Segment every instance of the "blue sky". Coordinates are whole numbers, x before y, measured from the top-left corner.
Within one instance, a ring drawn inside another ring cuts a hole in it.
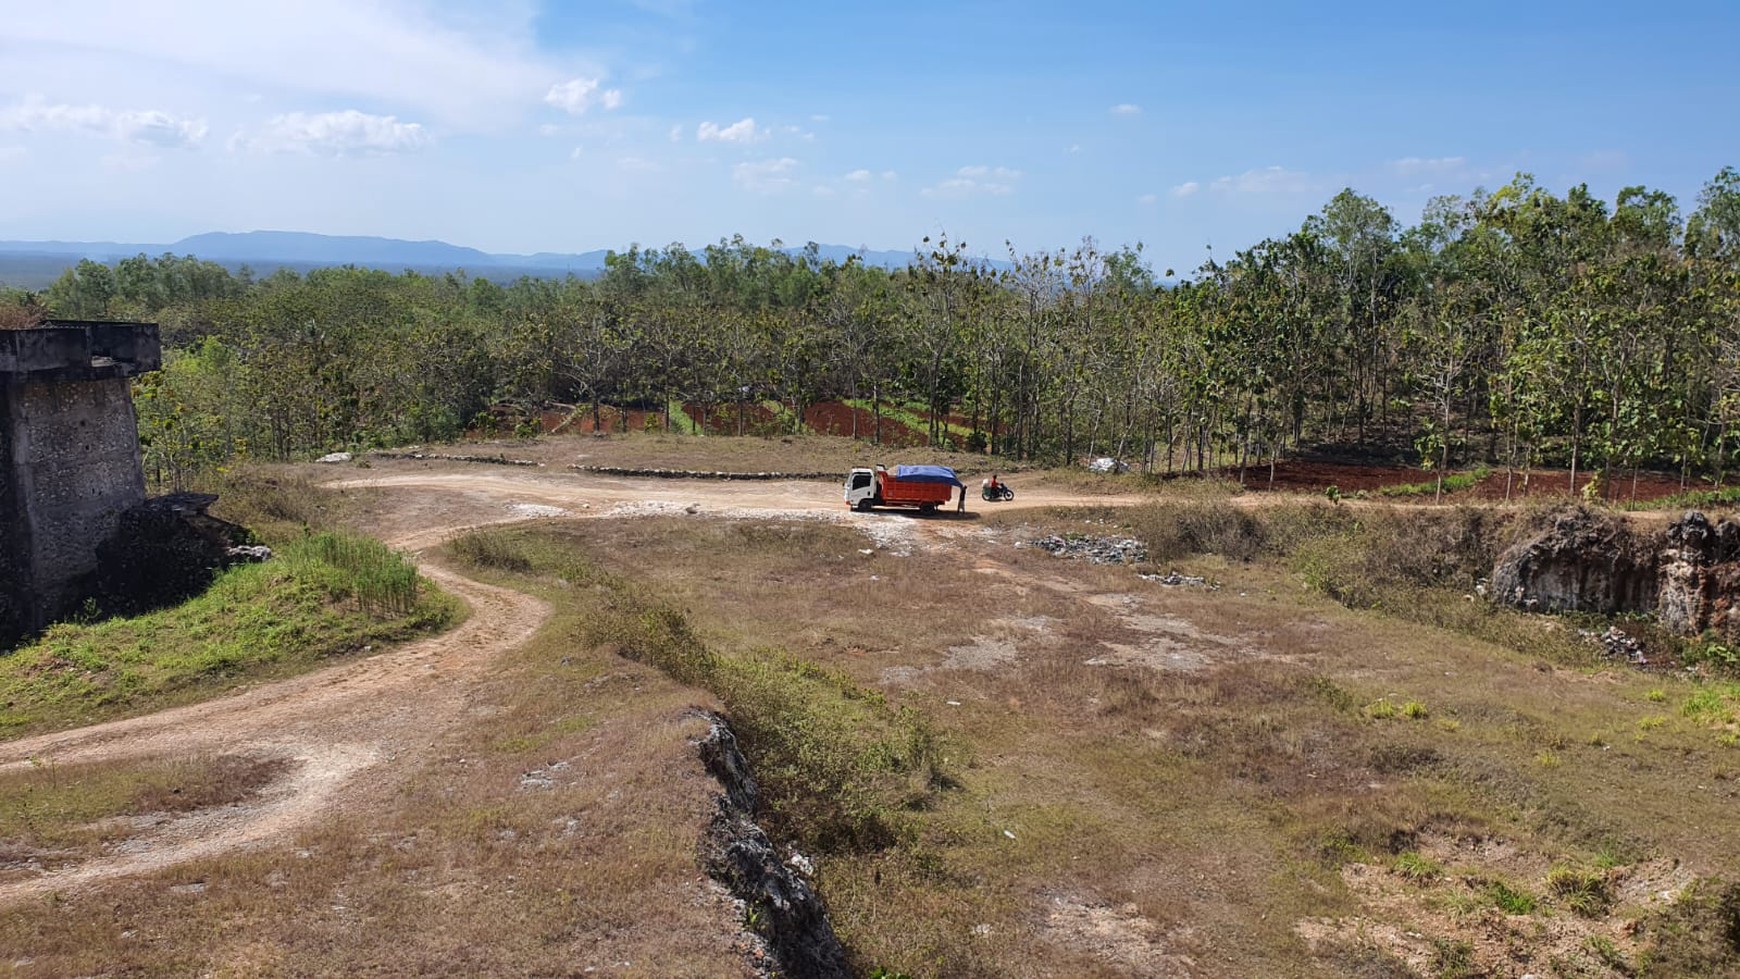
[[[1724,165],[1740,165],[1740,4],[1732,2],[1198,3],[728,3],[703,0],[459,3],[430,0],[303,0],[295,5],[219,1],[0,3],[0,239],[168,241],[203,231],[289,230],[439,239],[499,252],[568,251],[681,241],[697,248],[727,235],[903,249],[941,231],[985,254],[1069,247],[1089,234],[1107,247],[1142,242],[1154,267],[1194,268],[1210,243],[1223,254],[1295,227],[1345,185],[1376,197],[1409,223],[1432,195],[1500,185],[1522,169],[1557,191],[1583,181],[1608,199],[1622,186],[1641,183],[1677,194],[1688,211],[1700,186]]]

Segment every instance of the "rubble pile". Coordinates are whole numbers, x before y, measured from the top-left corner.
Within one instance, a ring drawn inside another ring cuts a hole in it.
[[[1209,587],[1206,577],[1185,575],[1176,571],[1172,571],[1164,574],[1138,574],[1139,579],[1159,584],[1165,587]]]
[[[1130,564],[1144,562],[1147,558],[1146,546],[1135,538],[1113,538],[1071,534],[1067,535],[1050,535],[1031,541],[1021,542],[1016,546],[1028,546],[1040,548],[1056,556],[1088,560],[1097,564]]]
[[[1602,647],[1604,656],[1610,659],[1618,660],[1634,665],[1647,665],[1649,661],[1640,642],[1624,632],[1616,626],[1611,626],[1604,633],[1591,630],[1578,630],[1579,636]]]

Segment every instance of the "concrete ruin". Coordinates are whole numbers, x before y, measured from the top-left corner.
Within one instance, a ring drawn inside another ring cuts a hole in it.
[[[145,503],[145,484],[129,379],[160,367],[161,349],[157,325],[145,323],[50,321],[33,328],[0,330],[0,517],[0,643],[39,628],[81,604],[84,586],[98,571],[99,549],[115,535],[125,513]]]

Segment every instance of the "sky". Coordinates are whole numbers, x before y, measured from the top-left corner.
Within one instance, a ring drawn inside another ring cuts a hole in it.
[[[1740,2],[1470,1],[1453,3],[1349,2],[823,2],[692,0],[298,0],[294,3],[235,0],[0,0],[0,239],[166,242],[206,231],[284,230],[428,239],[508,253],[711,243],[732,236],[905,250],[940,234],[991,257],[1072,247],[1090,235],[1104,248],[1140,244],[1153,268],[1185,270],[1295,228],[1345,186],[1376,198],[1410,224],[1431,197],[1500,186],[1522,170],[1556,193],[1583,182],[1605,199],[1636,183],[1672,192],[1689,212],[1703,183],[1740,159]]]

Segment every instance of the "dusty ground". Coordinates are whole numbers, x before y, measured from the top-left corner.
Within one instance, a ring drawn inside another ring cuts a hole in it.
[[[524,644],[549,617],[549,605],[537,598],[467,578],[425,559],[422,571],[471,605],[472,615],[455,631],[344,665],[167,712],[0,744],[0,774],[38,768],[218,754],[289,761],[282,775],[250,802],[139,822],[136,831],[107,845],[104,856],[46,868],[34,863],[0,867],[0,907],[87,892],[241,849],[290,847],[313,827],[338,820],[383,823],[370,810],[402,804],[389,790],[436,761],[455,732],[478,718],[477,698],[504,654]],[[574,516],[622,519],[667,513],[855,520],[891,543],[975,519],[978,513],[849,515],[833,483],[681,482],[594,477],[570,472],[426,462],[386,462],[362,472],[321,467],[311,471],[339,488],[375,490],[361,520],[365,529],[399,548],[419,553],[473,526]],[[739,926],[724,903],[715,920],[720,946],[734,947]],[[1018,505],[1031,507],[1070,501],[1066,494],[1033,491]],[[631,812],[639,800],[618,797],[623,809]]]
[[[671,542],[654,518],[800,518],[855,527],[876,560],[907,559],[912,585],[871,577],[854,587],[915,588],[854,606],[813,582],[792,582],[789,636],[721,610],[707,624],[720,641],[812,646],[863,682],[959,717],[962,732],[1010,728],[1015,738],[977,763],[983,815],[950,814],[958,839],[984,833],[1025,880],[1046,879],[1054,888],[1038,895],[996,880],[965,889],[983,908],[984,941],[1034,943],[1021,975],[1216,975],[1277,966],[1275,948],[1338,950],[1371,941],[1418,968],[1435,953],[1421,934],[1462,935],[1490,968],[1510,961],[1478,944],[1485,916],[1421,915],[1380,859],[1349,864],[1321,913],[1298,916],[1293,895],[1326,885],[1286,853],[1243,858],[1216,849],[1227,835],[1275,836],[1325,805],[1384,809],[1401,777],[1360,757],[1350,764],[1297,713],[1297,695],[1263,670],[1331,670],[1371,691],[1411,690],[1431,702],[1439,735],[1475,765],[1493,742],[1541,738],[1541,769],[1519,793],[1551,790],[1562,762],[1595,767],[1650,820],[1661,752],[1624,727],[1547,737],[1548,716],[1515,691],[1538,679],[1538,665],[1467,649],[1446,649],[1444,661],[1414,662],[1394,652],[1409,643],[1441,641],[1334,610],[1302,615],[1282,592],[1298,583],[1252,573],[1226,595],[1143,587],[1124,569],[1092,569],[1012,547],[1009,527],[984,516],[1083,502],[1069,482],[1017,478],[1015,504],[970,503],[971,512],[849,514],[832,482],[688,482],[594,477],[556,464],[609,442],[549,443],[544,469],[411,461],[310,469],[315,477],[362,495],[361,528],[419,553],[472,526],[576,517],[605,519],[630,529],[607,537],[628,566]],[[536,638],[553,611],[542,599],[471,580],[425,559],[424,570],[474,607],[460,630],[339,667],[157,715],[0,745],[0,769],[216,752],[291,760],[282,777],[249,803],[154,821],[97,858],[57,868],[0,868],[0,906],[54,918],[48,907],[130,915],[144,885],[195,896],[233,873],[237,889],[279,879],[332,823],[377,827],[382,840],[327,845],[339,866],[373,862],[397,872],[415,846],[417,806],[462,802],[477,730],[501,723],[500,669]],[[641,831],[668,834],[651,845],[653,869],[626,862],[620,871],[639,906],[591,893],[578,923],[554,937],[570,960],[625,975],[705,974],[658,957],[671,935],[635,933],[632,916],[685,923],[685,963],[717,961],[719,975],[749,970],[736,911],[687,866],[711,790],[685,755],[694,731],[679,708],[706,698],[607,656],[573,687],[577,696],[644,704],[637,715],[598,713],[575,750],[507,779],[506,792],[576,791],[586,805],[556,819],[550,862],[598,854]],[[960,626],[936,651],[879,645],[894,607],[919,615],[959,609]],[[1573,718],[1608,708],[1618,682],[1571,677],[1553,689],[1555,711]],[[674,596],[739,609],[728,576],[689,588],[680,557],[663,557]],[[444,907],[476,907],[489,883],[422,866]],[[474,814],[481,847],[518,845],[549,828],[511,825],[483,806]],[[77,962],[77,936],[61,935],[44,947],[0,947],[0,963]],[[228,974],[298,971],[295,961],[260,960],[240,936],[224,955]],[[354,902],[318,894],[314,911],[336,915],[335,943],[373,934],[345,917]],[[1704,870],[1716,862],[1693,825],[1663,840]],[[926,596],[923,570],[956,571],[964,560],[973,573],[946,595]],[[1233,735],[1272,746],[1240,768],[1219,756]],[[842,888],[838,905],[861,919],[883,896]],[[1705,751],[1693,761],[1731,799],[1734,777]],[[1197,713],[1252,690],[1261,696],[1211,724]],[[264,862],[270,871],[206,871],[226,853]],[[1200,798],[1218,823],[1194,827],[1179,809]],[[443,918],[407,910],[390,919],[400,926],[438,927]],[[1090,766],[1114,745],[1133,747],[1124,768]],[[1465,693],[1455,671],[1486,675],[1495,692]],[[327,969],[367,972],[338,952],[322,952]],[[441,959],[371,971],[439,973]],[[1482,860],[1450,854],[1438,855],[1447,875]],[[906,908],[915,936],[932,927],[920,909]],[[1084,761],[1072,776],[1057,768],[1060,750]],[[1588,942],[1595,926],[1567,931],[1567,948]],[[1119,506],[1145,497],[1100,494],[1092,502]],[[512,740],[545,738],[532,717]],[[1043,807],[1030,802],[1033,784],[1056,794]],[[1372,646],[1348,649],[1336,637],[1356,634]],[[475,971],[536,971],[498,961]],[[1127,818],[1102,821],[1096,807],[1109,805]],[[1700,820],[1731,804],[1710,798]],[[314,914],[296,906],[273,917]],[[1293,961],[1281,974],[1309,973]]]

